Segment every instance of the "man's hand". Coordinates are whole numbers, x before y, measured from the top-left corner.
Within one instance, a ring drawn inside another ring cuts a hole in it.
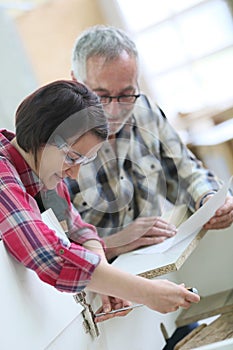
[[[123,300],[118,298],[107,296],[101,295],[102,302],[102,306],[96,311],[96,314],[104,312],[106,312],[106,313],[110,311],[119,309],[133,305],[132,304],[132,303],[128,301]],[[102,322],[111,318],[116,317],[122,316],[126,316],[131,310],[124,310],[126,311],[122,311],[112,314],[108,314],[101,316],[95,317],[95,322]]]
[[[233,198],[232,196],[228,196],[223,206],[222,206],[218,209],[213,217],[203,226],[205,230],[216,229],[221,229],[229,227],[232,224],[233,220]],[[206,196],[206,200],[210,199],[211,195],[207,197]]]
[[[109,260],[121,254],[134,250],[138,248],[160,243],[166,239],[175,235],[177,231],[176,227],[173,225],[168,223],[164,220],[159,217],[141,217],[143,218],[138,218],[121,231],[117,233],[104,238],[107,248],[106,255]]]

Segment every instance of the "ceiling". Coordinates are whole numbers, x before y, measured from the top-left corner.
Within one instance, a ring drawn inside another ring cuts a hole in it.
[[[0,0],[0,9],[2,9],[8,12],[9,15],[14,16],[18,16],[28,11],[30,11],[45,2],[47,2],[50,0]]]

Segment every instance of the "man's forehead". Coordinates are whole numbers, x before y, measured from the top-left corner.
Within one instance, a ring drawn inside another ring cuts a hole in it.
[[[105,92],[118,93],[126,91],[133,91],[137,86],[137,82],[138,74],[136,62],[131,60],[126,61],[121,59],[106,63],[100,58],[95,57],[87,63],[86,79],[85,83],[93,90],[100,93]]]

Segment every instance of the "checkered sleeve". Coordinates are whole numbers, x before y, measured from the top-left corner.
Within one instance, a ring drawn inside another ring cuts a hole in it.
[[[171,202],[179,204],[180,203],[189,203],[190,210],[195,211],[195,205],[199,198],[205,193],[209,191],[218,191],[222,184],[222,181],[210,170],[204,167],[202,163],[186,146],[182,141],[179,135],[164,116],[160,116],[158,119],[158,127],[160,131],[160,147],[161,163],[164,170],[168,188],[168,198]]]
[[[34,199],[26,191],[19,178],[16,177],[13,168],[7,163],[1,161],[0,164],[1,177],[0,182],[0,226],[1,238],[9,252],[20,262],[26,267],[35,271],[39,278],[43,281],[62,291],[75,293],[81,291],[87,285],[91,278],[92,274],[100,261],[100,256],[75,243],[71,243],[69,247],[65,246],[57,236],[54,230],[52,230],[42,221],[40,212]],[[78,220],[80,229],[83,223]]]

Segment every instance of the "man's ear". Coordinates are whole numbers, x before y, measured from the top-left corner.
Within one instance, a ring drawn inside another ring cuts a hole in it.
[[[77,81],[77,79],[75,77],[73,70],[71,70],[71,77],[73,81]]]

